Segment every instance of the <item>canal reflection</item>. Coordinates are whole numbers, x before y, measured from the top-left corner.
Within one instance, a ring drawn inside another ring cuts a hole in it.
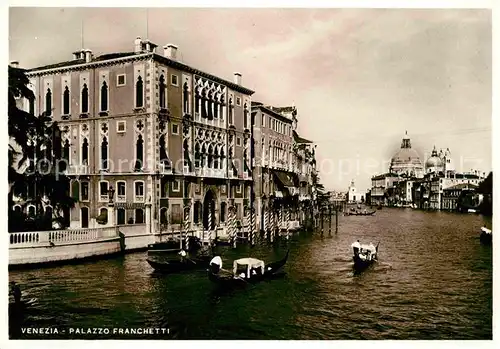
[[[281,259],[289,248],[290,255],[284,277],[232,292],[221,292],[210,283],[204,270],[168,276],[155,274],[146,261],[146,253],[137,253],[101,261],[35,270],[11,271],[8,278],[21,284],[24,298],[36,297],[38,301],[20,321],[23,326],[34,327],[164,327],[170,330],[169,334],[153,338],[192,339],[492,339],[492,246],[482,246],[479,241],[479,229],[486,219],[477,215],[464,215],[442,212],[426,212],[408,209],[382,209],[372,217],[359,216],[339,217],[339,234],[329,236],[327,228],[324,235],[302,233],[272,246],[264,242],[254,247],[242,246],[235,250],[220,249],[227,269],[235,258],[250,256],[270,261]],[[363,242],[380,242],[378,263],[358,276],[353,273],[350,244],[357,239]],[[32,338],[62,338],[58,336],[26,337],[18,333],[15,337]]]

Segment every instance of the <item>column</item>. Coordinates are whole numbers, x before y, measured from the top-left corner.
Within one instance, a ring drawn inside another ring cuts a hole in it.
[[[151,217],[151,206],[152,206],[150,202],[147,202],[145,205],[145,209],[146,213],[145,216],[146,227],[146,231],[147,233],[151,233]]]

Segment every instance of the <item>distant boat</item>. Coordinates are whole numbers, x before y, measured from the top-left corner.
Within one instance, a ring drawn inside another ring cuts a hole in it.
[[[374,215],[376,211],[368,211],[364,210],[366,211],[347,212],[344,214],[347,216],[370,216]]]
[[[492,242],[492,230],[489,229],[484,226],[480,228],[482,229],[481,230],[480,239],[481,243],[486,244],[491,244]]]
[[[357,271],[361,271],[365,269],[377,261],[379,242],[376,247],[372,244],[368,245],[362,245],[358,243],[360,242],[356,242],[351,245],[353,249],[353,253],[354,269]]]

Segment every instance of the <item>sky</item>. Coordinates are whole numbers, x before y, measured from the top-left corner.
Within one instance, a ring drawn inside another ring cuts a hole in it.
[[[242,85],[256,91],[252,100],[277,106],[296,105],[298,112],[298,134],[317,143],[316,152],[321,181],[328,190],[346,190],[352,179],[360,192],[371,187],[371,175],[387,172],[390,159],[399,148],[406,130],[423,162],[429,157],[433,147],[449,149],[458,170],[468,171],[472,168],[487,172],[492,169],[492,23],[490,10],[438,9],[249,9],[153,8],[149,9],[119,8],[9,8],[9,58],[20,62],[21,67],[29,68],[71,59],[72,52],[84,46],[97,54],[132,50],[136,36],[147,37],[161,47],[169,43],[178,45],[180,59],[188,65],[232,81],[233,72],[242,72]]]

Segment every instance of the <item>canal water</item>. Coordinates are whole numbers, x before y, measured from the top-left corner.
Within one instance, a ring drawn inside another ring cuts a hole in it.
[[[253,248],[242,246],[235,250],[221,250],[227,268],[235,258],[251,256],[271,261],[281,258],[290,248],[290,255],[284,277],[255,285],[243,290],[222,294],[214,288],[203,271],[164,276],[156,276],[146,261],[146,251],[115,258],[82,264],[9,272],[9,279],[21,284],[24,297],[35,297],[39,300],[26,314],[22,326],[58,328],[59,334],[41,335],[12,334],[16,338],[68,338],[68,328],[136,328],[151,327],[169,329],[167,334],[156,336],[123,336],[119,338],[185,339],[492,339],[492,247],[479,244],[479,229],[485,223],[491,228],[491,220],[478,215],[462,215],[453,213],[384,208],[371,217],[358,216],[340,217],[338,235],[333,225],[331,237],[326,227],[323,237],[320,233],[295,235],[289,242],[281,242],[274,245],[260,244]],[[350,244],[358,238],[362,242],[380,242],[378,264],[359,275],[353,275]],[[86,339],[112,337],[86,334],[72,337]]]

